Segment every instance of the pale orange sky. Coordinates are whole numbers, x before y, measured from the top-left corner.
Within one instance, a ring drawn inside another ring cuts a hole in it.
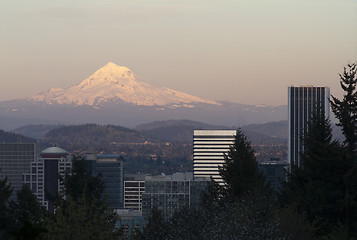
[[[143,81],[189,93],[204,98],[250,104],[282,105],[287,103],[287,87],[291,85],[305,85],[330,86],[332,95],[340,95],[338,75],[347,63],[357,61],[357,1],[353,0],[182,0],[135,0],[115,1],[95,0],[69,1],[21,0],[17,1],[3,0],[0,4],[0,101],[31,96],[52,87],[64,88],[77,84],[109,61],[128,67]]]

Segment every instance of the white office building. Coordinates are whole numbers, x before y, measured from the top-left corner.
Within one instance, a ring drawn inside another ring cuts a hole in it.
[[[194,130],[193,143],[193,150],[194,178],[211,178],[220,184],[223,184],[223,180],[219,174],[218,167],[224,163],[224,153],[228,153],[230,146],[233,146],[235,136],[237,132],[236,130]]]
[[[304,147],[302,137],[307,129],[308,123],[311,119],[314,113],[320,112],[324,112],[325,117],[329,118],[330,108],[329,97],[330,99],[330,89],[326,87],[301,86],[297,87],[292,86],[288,88],[288,157],[289,163],[299,166],[300,164],[300,154],[304,151]]]

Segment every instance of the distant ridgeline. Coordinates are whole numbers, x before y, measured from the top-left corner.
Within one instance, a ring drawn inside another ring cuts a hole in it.
[[[37,140],[32,138],[23,136],[12,132],[7,132],[3,130],[0,130],[0,142],[13,143],[23,142],[30,143],[37,142]]]

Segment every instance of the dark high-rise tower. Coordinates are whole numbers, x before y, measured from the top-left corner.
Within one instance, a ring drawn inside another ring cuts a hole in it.
[[[330,108],[329,99],[330,95],[330,91],[328,87],[320,87],[306,86],[294,87],[292,86],[288,88],[288,159],[290,164],[298,165],[299,167],[300,161],[300,155],[304,150],[303,142],[301,138],[307,129],[307,125],[314,113],[319,111],[325,113],[325,117],[329,118]]]

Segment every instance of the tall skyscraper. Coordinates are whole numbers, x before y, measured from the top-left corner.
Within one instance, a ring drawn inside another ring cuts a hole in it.
[[[35,161],[39,154],[39,143],[0,143],[0,179],[4,179],[6,177],[9,184],[13,187],[13,191],[10,200],[17,200],[17,191],[21,189],[24,183],[23,178],[23,174],[29,171],[31,162]]]
[[[39,202],[48,210],[52,212],[54,211],[54,206],[52,202],[49,197],[55,198],[58,193],[63,190],[63,185],[60,180],[58,176],[64,178],[66,174],[71,174],[72,164],[72,158],[70,154],[62,148],[55,147],[51,147],[42,151],[39,158],[32,162],[29,169],[24,174],[24,183],[27,184],[32,191],[37,197]]]
[[[228,153],[230,146],[233,146],[235,136],[237,132],[236,130],[194,130],[193,143],[193,153],[194,175],[194,179],[201,178],[213,178],[218,184],[223,184],[223,180],[219,174],[218,167],[224,163],[224,153]]]
[[[328,87],[322,87],[304,86],[296,87],[292,86],[288,88],[288,157],[289,163],[299,166],[300,164],[300,155],[304,150],[302,138],[303,135],[307,129],[307,125],[314,113],[319,112],[324,112],[325,117],[329,118],[330,108],[329,97],[330,99],[330,91]]]

